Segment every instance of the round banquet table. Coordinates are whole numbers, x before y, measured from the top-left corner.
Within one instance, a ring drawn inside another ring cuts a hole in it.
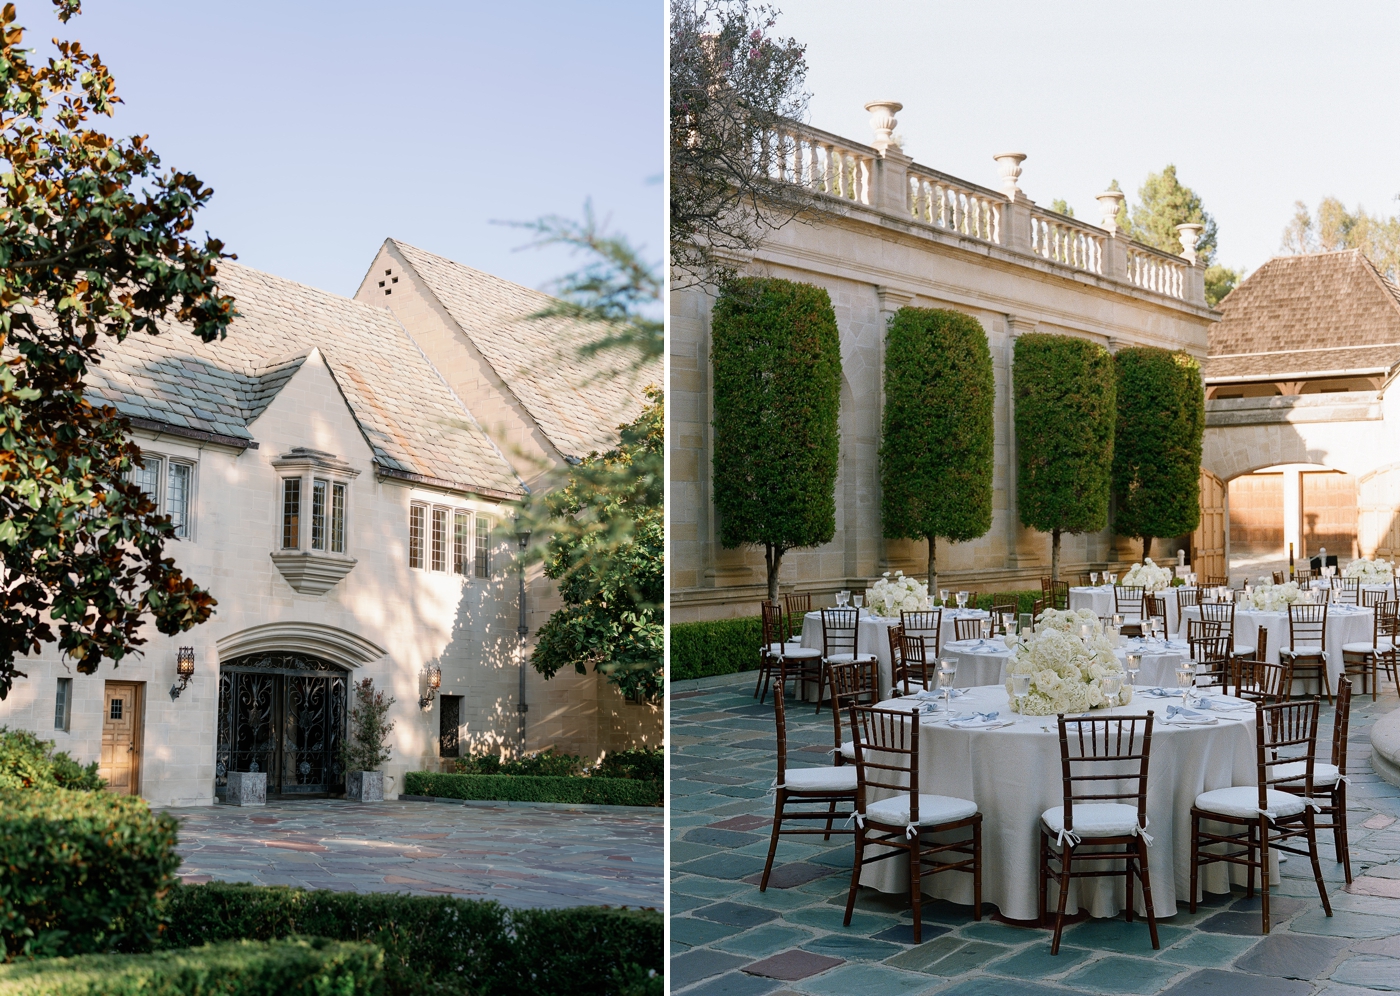
[[[889,642],[889,629],[900,624],[900,619],[870,615],[868,609],[861,608],[859,615],[857,633],[857,653],[876,655],[878,662],[880,689],[889,689],[892,685],[892,667]],[[989,613],[984,609],[943,609],[937,653],[942,653],[947,644],[953,640],[953,619],[989,619]],[[804,614],[802,644],[804,648],[823,650],[822,614],[817,610]],[[955,681],[957,687],[962,687],[961,681]]]
[[[1009,919],[1026,920],[1038,918],[1040,814],[1064,803],[1056,718],[1012,714],[1003,686],[974,688],[953,702],[953,713],[997,711],[1013,725],[983,730],[963,730],[948,726],[942,711],[921,717],[919,736],[920,792],[975,800],[983,817],[983,898]],[[1190,810],[1198,793],[1239,784],[1254,784],[1256,772],[1254,711],[1220,712],[1216,725],[1182,726],[1162,722],[1170,700],[1136,696],[1131,704],[1113,710],[1111,715],[1145,715],[1149,708],[1155,711],[1147,796],[1148,832],[1152,837],[1148,863],[1157,917],[1174,916],[1178,901],[1188,901],[1191,864]],[[1115,917],[1125,906],[1124,878],[1120,875],[1074,881],[1067,910],[1087,909],[1092,917]],[[908,861],[901,855],[865,867],[860,883],[890,894],[908,894]],[[922,876],[924,894],[966,905],[972,903],[972,880],[969,874],[950,872]],[[1230,876],[1226,866],[1218,863],[1201,868],[1202,892],[1228,893]],[[908,701],[897,699],[879,703],[884,708],[901,708]],[[1141,912],[1142,890],[1135,887],[1136,906]],[[1052,909],[1058,894],[1052,879],[1050,899]]]
[[[1374,635],[1374,609],[1344,605],[1330,605],[1327,611],[1325,645],[1328,675],[1333,689],[1337,689],[1337,680],[1343,671],[1342,645],[1350,643],[1371,643]],[[1265,658],[1268,663],[1279,663],[1279,649],[1289,645],[1289,616],[1287,611],[1266,611],[1246,608],[1237,604],[1235,611],[1234,638],[1236,645],[1257,646],[1258,628],[1263,627],[1269,632]],[[1200,619],[1199,607],[1189,606],[1183,612],[1183,620]]]
[[[1101,618],[1109,617],[1117,612],[1114,591],[1114,584],[1100,586],[1072,586],[1069,591],[1069,608],[1073,610],[1082,609],[1089,609]],[[1178,587],[1152,593],[1164,600],[1167,617],[1167,634],[1176,634],[1180,626],[1179,611],[1179,600],[1176,593],[1183,590],[1194,590]],[[1137,621],[1137,616],[1132,616],[1131,621]]]
[[[1176,688],[1176,667],[1191,655],[1187,641],[1173,639],[1167,640],[1148,638],[1123,638],[1114,653],[1126,667],[1126,655],[1130,652],[1142,654],[1141,668],[1136,683],[1139,688],[1153,687]]]
[[[1381,592],[1385,593],[1387,600],[1395,598],[1395,585],[1388,583],[1368,584],[1359,584],[1359,592]],[[1309,587],[1314,590],[1326,590],[1331,588],[1330,579],[1314,579],[1309,583]]]
[[[1012,652],[1001,637],[993,637],[987,640],[950,641],[945,644],[943,655],[957,658],[958,666],[954,681],[954,688],[968,688],[1005,683],[1005,665]]]

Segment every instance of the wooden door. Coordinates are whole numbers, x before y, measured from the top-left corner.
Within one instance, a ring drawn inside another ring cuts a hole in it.
[[[1202,467],[1200,474],[1200,523],[1191,538],[1191,562],[1193,571],[1204,581],[1207,576],[1225,576],[1228,572],[1226,557],[1226,484],[1218,477]]]
[[[99,774],[107,783],[107,791],[119,794],[139,794],[139,784],[143,705],[141,683],[107,681],[105,687],[104,710]]]

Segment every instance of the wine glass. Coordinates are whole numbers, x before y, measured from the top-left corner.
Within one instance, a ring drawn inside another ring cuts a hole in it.
[[[854,594],[852,597],[852,605],[859,610],[863,606],[864,600],[864,596],[861,594]]]
[[[1091,571],[1090,574],[1091,581],[1091,585],[1097,587],[1099,582],[1099,573],[1096,571]]]
[[[838,607],[845,607],[849,604],[850,594],[849,590],[841,590],[836,593],[836,601]]]
[[[957,591],[956,596],[957,607],[961,610],[966,608],[969,595],[969,591]]]
[[[980,620],[980,635],[982,640],[988,640],[992,633],[992,620],[990,616],[988,618]]]
[[[1122,677],[1116,674],[1110,674],[1102,678],[1100,682],[1101,689],[1111,709],[1118,704],[1118,696],[1122,686]]]
[[[1030,688],[1031,675],[1026,673],[1018,673],[1012,675],[1013,685],[1013,692],[1017,706],[1017,712],[1024,714],[1024,701],[1028,696]]]
[[[949,598],[949,589],[940,589],[939,592],[940,605],[946,606]]]
[[[943,657],[938,660],[939,669],[938,674],[938,687],[944,691],[945,710],[950,709],[950,700],[958,663],[956,658]]]
[[[1142,657],[1141,653],[1129,653],[1125,655],[1125,669],[1128,675],[1130,686],[1136,687],[1137,683],[1137,677],[1141,669]]]
[[[1118,576],[1116,572],[1110,572],[1106,574],[1107,582],[1110,585],[1115,585],[1117,582]]]
[[[1186,661],[1178,666],[1175,670],[1178,687],[1183,690],[1183,705],[1191,706],[1191,690],[1195,688],[1196,676],[1195,665],[1193,661]]]

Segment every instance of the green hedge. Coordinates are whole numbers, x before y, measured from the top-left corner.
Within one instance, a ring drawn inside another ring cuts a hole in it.
[[[173,885],[180,860],[175,852],[177,821],[168,814],[154,812],[138,797],[56,789],[38,791],[0,789],[0,943],[8,957],[74,955],[148,946],[158,929],[157,896]]]
[[[622,996],[638,989],[637,980],[663,968],[662,916],[655,911],[590,907],[556,910],[506,908],[495,902],[393,894],[365,894],[214,883],[174,888],[167,902],[169,944],[182,945],[231,938],[271,939],[300,934],[369,942],[383,950],[386,991],[391,996],[461,994],[465,996],[511,996],[544,993],[566,996]]]
[[[605,805],[660,806],[662,801],[662,786],[657,782],[613,778],[462,774],[417,771],[406,773],[404,794],[414,796],[431,796],[466,800],[544,802]]]
[[[104,784],[97,775],[98,767],[97,761],[83,767],[65,752],[55,752],[53,742],[42,740],[28,730],[16,730],[0,727],[0,788],[34,789],[65,788],[80,790],[99,790]]]
[[[319,938],[300,938],[267,942],[242,941],[140,955],[89,955],[72,958],[41,959],[0,966],[0,996],[229,996],[357,996],[382,993],[384,953],[374,945],[332,941]]]
[[[665,761],[665,748],[655,747],[640,747],[608,752],[593,773],[595,777],[629,779],[659,782],[664,781]]]
[[[670,625],[670,680],[674,681],[757,670],[759,664],[759,652],[762,642],[761,616],[702,622],[677,623]]]

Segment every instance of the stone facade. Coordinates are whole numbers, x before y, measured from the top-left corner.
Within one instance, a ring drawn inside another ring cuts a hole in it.
[[[809,282],[829,291],[840,327],[843,370],[836,536],[824,546],[787,553],[781,570],[784,588],[824,593],[842,587],[861,588],[887,569],[923,574],[926,561],[924,542],[884,541],[880,522],[878,466],[882,404],[884,332],[890,316],[903,305],[957,309],[976,317],[986,330],[995,367],[997,393],[993,525],[985,536],[969,543],[939,545],[939,579],[986,589],[1032,585],[1048,569],[1050,537],[1021,527],[1015,510],[1014,447],[1009,371],[1015,337],[1033,330],[1085,337],[1110,347],[1153,345],[1206,356],[1206,330],[1216,317],[1204,304],[1200,266],[1134,244],[1110,226],[1089,225],[1039,209],[1018,187],[1020,157],[1004,157],[1001,193],[915,165],[893,145],[863,146],[820,132],[795,128],[791,139],[798,163],[815,163],[806,179],[817,191],[817,212],[768,235],[752,257],[737,261],[739,272]],[[710,491],[710,288],[673,289],[670,338],[670,565],[672,621],[751,615],[766,591],[762,549],[723,550],[718,540]],[[1118,561],[1113,536],[1106,532],[1062,538],[1062,572]]]

